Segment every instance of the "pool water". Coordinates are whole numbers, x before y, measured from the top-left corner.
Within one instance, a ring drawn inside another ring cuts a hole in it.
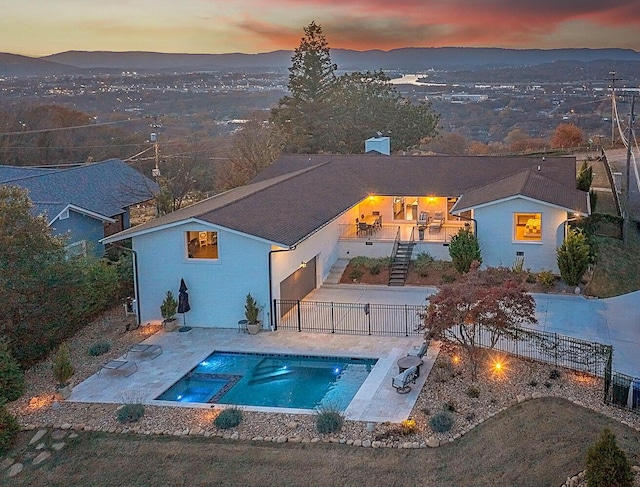
[[[192,403],[212,403],[287,408],[310,409],[328,407],[345,410],[378,360],[338,357],[296,356],[291,355],[215,352],[207,358],[156,399]]]

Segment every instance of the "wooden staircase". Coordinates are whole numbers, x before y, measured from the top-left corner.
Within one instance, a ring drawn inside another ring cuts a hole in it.
[[[404,286],[405,284],[408,271],[415,242],[412,241],[406,242],[399,241],[395,253],[392,257],[392,261],[388,285],[391,286]]]

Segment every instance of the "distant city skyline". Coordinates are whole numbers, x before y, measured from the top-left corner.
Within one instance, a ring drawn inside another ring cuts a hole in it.
[[[41,56],[71,50],[102,51],[148,51],[182,53],[257,53],[297,47],[303,34],[302,28],[314,20],[321,25],[331,47],[359,50],[379,49],[386,50],[403,47],[496,47],[521,49],[588,48],[626,48],[640,51],[640,0],[447,0],[235,0],[231,1],[213,0],[55,0],[0,0],[0,51],[31,56]]]

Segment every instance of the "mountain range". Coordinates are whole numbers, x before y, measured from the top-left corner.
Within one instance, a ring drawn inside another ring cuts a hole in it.
[[[164,53],[134,51],[126,52],[96,51],[69,51],[37,58],[0,52],[0,75],[17,77],[50,75],[103,73],[127,71],[152,72],[186,72],[230,70],[246,71],[261,70],[282,70],[290,67],[293,51],[282,50],[265,53],[253,54],[232,53],[226,54],[198,54]],[[446,47],[442,48],[403,48],[386,51],[378,50],[358,51],[342,49],[331,49],[331,57],[340,70],[375,70],[424,71],[432,68],[445,70],[529,66],[564,61],[592,62],[598,60],[607,60],[613,62],[640,61],[640,52],[628,49],[521,49]]]

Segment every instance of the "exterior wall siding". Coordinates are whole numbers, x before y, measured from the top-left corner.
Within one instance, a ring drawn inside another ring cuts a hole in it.
[[[562,244],[564,232],[564,223],[567,218],[567,211],[521,198],[511,200],[476,209],[474,214],[477,221],[477,233],[483,260],[483,266],[501,266],[512,267],[517,257],[516,252],[524,252],[524,269],[528,268],[535,272],[543,270],[550,270],[555,273],[559,272],[556,260],[556,248]],[[514,213],[540,213],[542,222],[542,242],[537,242],[514,241]]]
[[[104,245],[100,244],[99,240],[104,237],[103,232],[103,223],[99,220],[69,209],[69,217],[61,220],[59,219],[54,222],[51,228],[54,235],[66,236],[69,245],[86,239],[88,251],[93,253],[98,256],[104,254]]]
[[[138,259],[138,281],[142,323],[161,322],[160,306],[169,289],[177,299],[181,277],[185,280],[188,289],[191,311],[186,314],[187,324],[200,327],[231,328],[236,327],[238,320],[244,319],[244,306],[246,294],[251,293],[263,310],[261,316],[264,323],[269,321],[268,256],[271,245],[222,229],[196,224],[185,224],[133,238],[133,247]],[[219,256],[218,260],[188,259],[185,234],[188,231],[218,231]],[[181,324],[183,316],[178,315]]]

